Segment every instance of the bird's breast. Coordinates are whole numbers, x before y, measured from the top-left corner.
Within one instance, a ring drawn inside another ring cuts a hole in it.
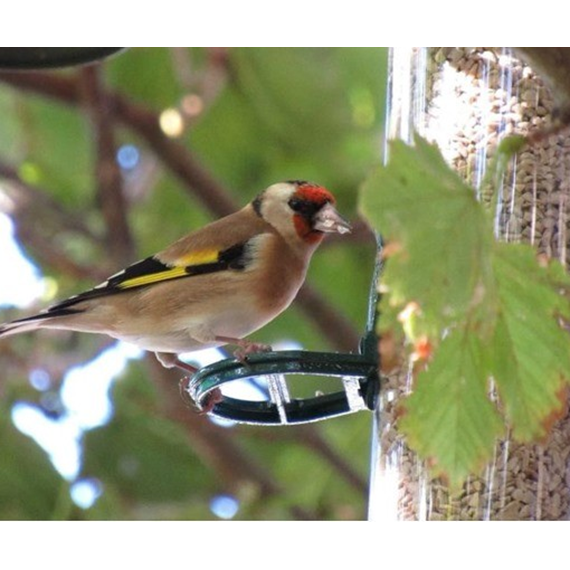
[[[280,236],[272,235],[259,240],[258,249],[252,269],[255,276],[251,284],[258,310],[274,317],[290,305],[304,281],[310,256],[309,252],[305,255],[301,255],[288,247],[285,241]]]

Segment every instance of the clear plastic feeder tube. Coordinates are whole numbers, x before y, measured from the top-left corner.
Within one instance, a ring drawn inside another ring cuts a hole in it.
[[[414,132],[437,144],[448,163],[472,186],[480,199],[486,198],[485,176],[499,141],[508,134],[522,134],[549,125],[554,104],[552,96],[540,77],[509,48],[394,48],[390,52],[386,138],[398,138],[410,142]],[[477,477],[471,477],[456,496],[451,497],[444,482],[431,478],[425,465],[406,444],[397,430],[397,405],[412,388],[408,371],[404,369],[383,380],[379,405],[375,418],[369,517],[374,520],[556,520],[568,518],[570,510],[569,470],[570,464],[570,415],[557,422],[548,440],[540,444],[521,444],[507,438],[496,443],[494,458]],[[498,190],[494,218],[496,239],[531,243],[539,250],[567,264],[569,232],[570,136],[555,135],[525,149],[509,165]]]

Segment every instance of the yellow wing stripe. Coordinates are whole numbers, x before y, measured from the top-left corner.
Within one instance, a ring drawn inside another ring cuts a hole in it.
[[[119,284],[119,288],[126,289],[148,285],[185,276],[188,274],[188,268],[205,264],[218,262],[219,256],[219,250],[213,249],[208,250],[200,250],[189,253],[177,259],[174,267],[166,270],[139,276],[127,279]]]
[[[198,250],[182,256],[175,261],[175,265],[186,267],[195,265],[199,265],[207,263],[213,263],[218,262],[220,251],[216,249],[208,249],[206,250]]]
[[[137,277],[125,280],[124,282],[120,283],[119,288],[124,289],[148,285],[159,282],[169,280],[187,275],[187,273],[184,267],[174,267],[174,268],[164,271],[152,274]]]

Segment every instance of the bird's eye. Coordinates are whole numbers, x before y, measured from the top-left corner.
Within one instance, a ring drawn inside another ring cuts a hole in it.
[[[293,197],[289,200],[288,204],[291,209],[297,212],[301,212],[306,209],[306,201],[303,200],[297,197]]]
[[[313,201],[293,196],[289,201],[288,204],[291,209],[309,220],[323,205]]]
[[[298,214],[307,220],[311,220],[313,217],[320,209],[324,205],[314,201],[301,198],[294,196],[288,201],[289,207]]]

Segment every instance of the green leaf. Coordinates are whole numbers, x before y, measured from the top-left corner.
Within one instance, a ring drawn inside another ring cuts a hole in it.
[[[559,286],[569,286],[569,279],[554,262],[550,268],[541,267],[537,261],[535,251],[528,246],[496,243],[494,265],[499,299],[499,314],[495,331],[488,349],[490,353],[490,368],[514,436],[520,440],[529,440],[543,437],[555,417],[564,409],[565,395],[563,389],[570,376],[570,345],[568,333],[559,326],[556,317],[560,315],[567,316],[569,311],[568,302],[559,292]]]
[[[416,137],[414,148],[400,141],[391,141],[388,165],[377,169],[363,185],[360,207],[363,213],[388,242],[390,256],[382,278],[383,286],[388,292],[388,302],[399,311],[411,303],[417,304],[422,314],[425,331],[435,340],[444,329],[465,316],[467,312],[482,308],[481,299],[492,285],[489,260],[492,241],[490,221],[481,205],[477,202],[474,191],[468,186],[448,167],[436,146]]]
[[[453,488],[457,488],[469,474],[478,471],[492,454],[496,438],[501,435],[503,423],[495,407],[488,398],[488,387],[484,372],[483,352],[480,340],[469,327],[454,330],[443,340],[433,360],[427,369],[418,375],[417,384],[413,392],[404,402],[405,413],[400,423],[401,430],[407,435],[409,445],[427,460],[436,475],[444,476]]]
[[[416,389],[404,404],[406,414],[400,424],[412,447],[435,466],[435,472],[446,477],[455,486],[491,458],[495,439],[508,425],[517,441],[529,441],[544,437],[553,423],[564,412],[567,384],[570,379],[570,339],[559,323],[560,319],[570,320],[570,305],[565,295],[570,289],[570,279],[559,262],[540,264],[534,249],[528,245],[498,243],[494,240],[490,221],[483,206],[475,198],[475,193],[447,166],[438,150],[417,137],[413,148],[399,141],[391,143],[389,165],[379,169],[364,185],[361,208],[375,228],[387,238],[388,257],[382,283],[387,292],[381,304],[381,330],[402,331],[415,346],[425,334],[436,352],[425,351],[426,369],[416,377]],[[498,395],[498,405],[490,398],[488,383],[492,379]]]
[[[517,153],[523,150],[528,143],[527,137],[520,135],[511,135],[502,139],[498,147],[497,152],[502,155],[504,155],[504,160],[511,158]]]

